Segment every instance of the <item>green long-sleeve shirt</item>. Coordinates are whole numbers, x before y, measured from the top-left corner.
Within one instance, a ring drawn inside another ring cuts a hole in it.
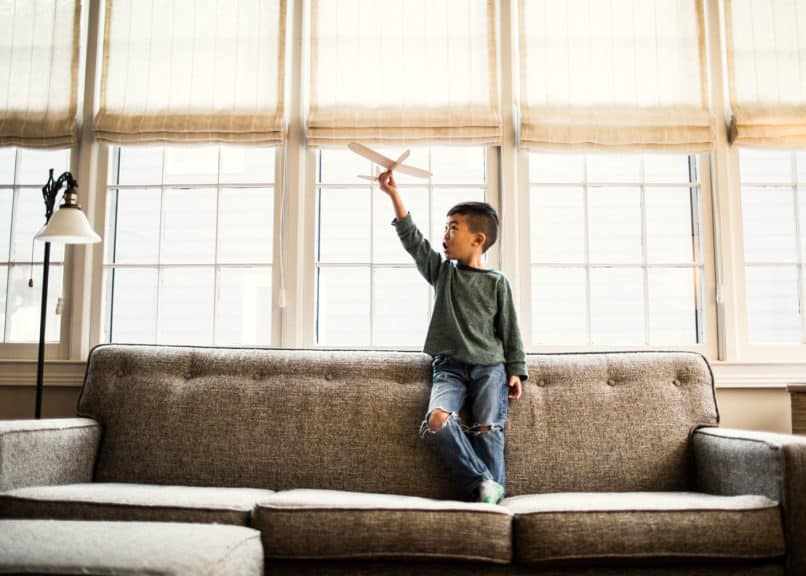
[[[472,268],[442,257],[423,236],[409,214],[403,219],[392,221],[403,246],[414,259],[418,270],[434,288],[435,298],[434,308],[423,351],[433,356],[442,354],[467,363],[483,365],[505,362],[508,376],[519,375],[524,381],[527,377],[525,356],[510,285],[506,277],[500,271]]]

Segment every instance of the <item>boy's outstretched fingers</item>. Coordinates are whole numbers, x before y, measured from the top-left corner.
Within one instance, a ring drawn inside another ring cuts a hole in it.
[[[516,375],[512,375],[509,379],[508,385],[511,389],[507,398],[516,400],[520,398],[522,393],[522,383],[520,377]]]

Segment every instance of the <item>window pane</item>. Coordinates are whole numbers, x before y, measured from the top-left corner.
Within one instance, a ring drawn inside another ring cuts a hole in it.
[[[378,263],[412,263],[412,258],[404,249],[400,241],[395,228],[391,223],[395,216],[392,203],[388,196],[379,189],[374,189],[373,239],[373,248],[372,261]],[[401,188],[400,194],[416,225],[423,231],[428,230],[428,194],[425,188]]]
[[[220,195],[219,240],[218,262],[271,263],[273,246],[274,196],[273,190],[269,188],[231,188],[222,190]]]
[[[374,331],[372,344],[376,346],[419,346],[424,342],[427,329],[430,310],[429,309],[428,285],[415,268],[379,268],[374,271],[375,318],[373,325]]]
[[[537,183],[581,183],[585,181],[585,157],[581,155],[547,154],[539,154],[531,153],[529,157],[529,176],[530,182]]]
[[[13,194],[13,189],[0,189],[0,262],[10,261],[10,244]],[[4,183],[1,179],[0,183]]]
[[[582,188],[574,187],[561,187],[553,188],[541,186],[532,188],[530,229],[531,233],[531,258],[533,262],[585,263],[585,225],[584,192]]]
[[[365,267],[338,267],[332,268],[320,267],[318,282],[318,302],[317,331],[319,344],[329,346],[366,346],[370,344],[370,269]]]
[[[762,188],[742,187],[742,204],[744,231],[745,261],[750,262],[790,262],[796,259],[797,243],[795,233],[794,200],[792,187],[768,187]]]
[[[692,221],[691,192],[689,188],[666,187],[658,188],[647,187],[645,193],[646,209],[647,245],[647,256],[649,261],[655,263],[679,263],[690,262],[694,259]]]
[[[209,345],[213,342],[214,270],[212,266],[195,268],[165,268],[161,270],[159,281],[159,304],[158,343],[165,344]]]
[[[590,261],[605,263],[640,262],[642,258],[641,217],[641,196],[639,188],[613,187],[590,187],[589,194],[590,247]]]
[[[432,182],[436,184],[477,184],[482,185],[486,183],[485,172],[485,152],[483,147],[433,147],[431,150],[433,170]],[[415,165],[416,159],[408,158],[405,163]],[[416,164],[417,167],[428,169],[427,165]]]
[[[112,274],[112,282],[111,291],[113,295],[111,341],[125,343],[140,343],[151,344],[156,343],[157,297],[157,287],[158,275],[156,269],[124,269],[107,270],[107,281]]]
[[[12,147],[0,147],[0,185],[13,185],[14,183],[16,148]]]
[[[157,263],[159,259],[159,237],[161,194],[160,189],[124,189],[119,191],[109,190],[110,207],[115,210],[108,221],[107,239],[114,239],[109,244],[114,253],[107,262],[124,263]]]
[[[695,282],[693,269],[668,269],[649,269],[650,344],[698,344],[696,317]]]
[[[224,146],[221,149],[221,166],[220,183],[233,184],[237,183],[248,184],[273,183],[275,174],[275,148],[251,148]]]
[[[740,178],[742,183],[771,184],[791,184],[793,180],[793,167],[792,154],[788,152],[753,149],[740,149]]]
[[[271,322],[272,288],[271,267],[259,268],[223,268],[219,270],[217,302],[216,309],[216,333],[215,344],[220,345],[267,345],[271,343]]]
[[[28,286],[31,275],[31,267],[27,265],[11,266],[8,284],[8,296],[6,326],[6,342],[39,342],[39,337],[42,290],[42,265],[33,266],[34,288]],[[63,266],[52,264],[49,269],[48,294],[46,312],[46,342],[59,342],[61,316],[56,314],[57,301],[62,295]]]
[[[800,183],[806,183],[806,151],[801,151],[796,153],[797,159],[797,181]]]
[[[641,269],[595,268],[591,270],[591,340],[593,344],[645,344],[643,273]]]
[[[163,147],[155,147],[129,146],[119,148],[120,161],[118,181],[114,182],[114,177],[110,183],[124,185],[163,185]],[[110,174],[114,175],[115,170],[110,170]]]
[[[689,169],[689,156],[678,154],[649,154],[644,156],[644,180],[649,183],[689,183],[691,180]]]
[[[321,188],[320,194],[319,249],[319,261],[324,262],[368,262],[370,257],[370,227],[371,209],[369,188],[361,189],[335,189]]]
[[[483,188],[443,188],[434,187],[432,194],[432,219],[431,240],[440,252],[446,223],[448,210],[459,203],[471,201],[480,202],[485,201],[485,192]],[[420,229],[425,233],[425,227],[423,222]]]
[[[601,183],[629,183],[641,181],[641,156],[637,154],[592,154],[587,157],[587,181]]]
[[[164,191],[164,234],[162,246],[162,263],[206,263],[215,261],[216,215],[216,189],[170,189]]]
[[[218,147],[194,147],[190,148],[178,147],[165,147],[165,167],[164,184],[185,184],[189,185],[214,184],[218,182]]]
[[[45,206],[42,196],[41,189],[22,188],[17,189],[14,212],[14,226],[11,249],[11,260],[17,262],[31,262],[31,248],[33,248],[33,260],[41,263],[44,259],[44,242],[33,242],[33,237],[42,227],[45,223]],[[64,244],[54,242],[51,246],[51,262],[62,262],[64,258]],[[57,198],[57,204],[60,203],[60,194]]]
[[[327,149],[318,155],[319,163],[319,182],[325,184],[358,184],[369,185],[368,181],[357,178],[358,175],[374,175],[375,167],[370,161],[348,149]]]
[[[801,321],[799,309],[799,295],[798,268],[794,266],[747,266],[746,271],[746,282],[748,313],[748,328],[750,340],[756,342],[801,342]]]
[[[542,344],[587,344],[587,324],[586,279],[585,270],[581,268],[532,267],[532,311],[533,341]]]
[[[18,162],[16,169],[16,185],[39,187],[41,203],[41,187],[45,185],[49,178],[49,170],[53,168],[53,179],[57,179],[62,173],[70,169],[69,163],[70,155],[69,150],[49,150],[19,149]],[[44,219],[44,203],[41,213]],[[81,188],[79,188],[79,197],[81,197]]]

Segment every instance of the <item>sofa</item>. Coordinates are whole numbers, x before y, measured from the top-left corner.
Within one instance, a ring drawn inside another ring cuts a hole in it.
[[[625,352],[527,355],[529,375],[521,400],[511,402],[506,432],[507,496],[499,506],[465,501],[429,441],[418,436],[430,390],[430,357],[408,352],[211,348],[104,344],[90,351],[76,418],[0,422],[0,518],[97,522],[206,523],[247,526],[260,532],[267,574],[493,574],[634,575],[701,574],[806,575],[806,438],[719,428],[713,374],[704,356],[683,352]]]

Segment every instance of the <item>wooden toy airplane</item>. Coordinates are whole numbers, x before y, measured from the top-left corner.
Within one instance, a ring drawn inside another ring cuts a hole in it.
[[[349,149],[387,170],[393,171],[397,170],[403,173],[423,178],[427,178],[432,175],[429,171],[404,164],[402,163],[410,154],[410,150],[406,150],[396,161],[387,157],[368,147],[358,143],[353,142],[348,144]],[[360,175],[357,177],[372,181],[377,181],[379,173],[374,176]]]

